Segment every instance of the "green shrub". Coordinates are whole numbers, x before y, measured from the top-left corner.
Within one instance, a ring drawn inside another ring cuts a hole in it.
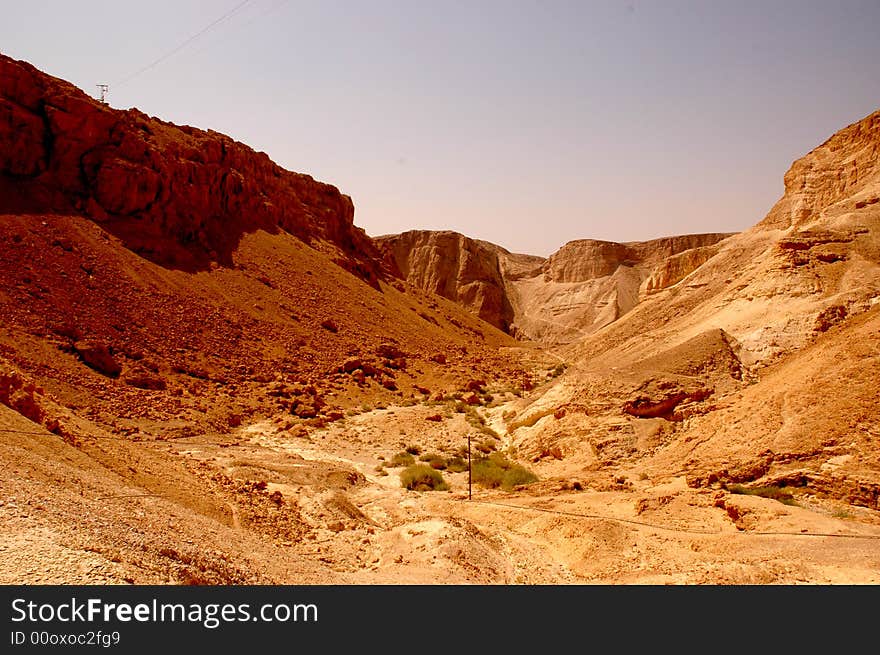
[[[514,464],[505,471],[502,483],[502,487],[506,490],[511,490],[517,486],[530,484],[538,480],[537,476],[530,470],[519,464]]]
[[[394,467],[410,466],[414,464],[415,460],[413,456],[407,452],[399,452],[393,456],[387,466]]]
[[[496,488],[500,487],[508,491],[520,485],[530,484],[539,478],[532,472],[522,465],[509,461],[502,453],[495,452],[487,457],[479,457],[473,462],[472,469],[473,482],[488,488]]]
[[[447,462],[447,469],[451,472],[460,472],[467,471],[468,467],[466,459],[457,456],[450,458]]]
[[[420,461],[428,463],[433,468],[439,470],[443,470],[447,468],[447,464],[446,460],[443,456],[436,453],[426,453],[419,457]]]
[[[733,494],[752,495],[772,499],[787,505],[792,505],[796,504],[792,492],[785,487],[773,486],[747,487],[741,484],[734,483],[726,486],[726,489]]]
[[[445,491],[449,488],[441,473],[430,466],[423,464],[415,464],[403,470],[400,474],[401,483],[404,488],[417,491]]]
[[[504,476],[504,469],[488,458],[480,457],[474,460],[472,464],[472,478],[474,483],[487,488],[495,488],[500,487],[503,482]]]

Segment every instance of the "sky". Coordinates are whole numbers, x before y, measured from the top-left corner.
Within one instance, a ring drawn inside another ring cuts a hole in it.
[[[0,51],[97,95],[97,83],[109,84],[108,102],[115,108],[134,108],[172,122],[217,130],[266,153],[281,165],[335,185],[354,199],[356,224],[373,236],[415,229],[451,229],[520,252],[546,256],[572,239],[643,240],[676,234],[743,230],[760,221],[783,191],[783,176],[791,163],[840,129],[880,108],[880,0],[622,0],[321,0],[139,0],[0,0]]]

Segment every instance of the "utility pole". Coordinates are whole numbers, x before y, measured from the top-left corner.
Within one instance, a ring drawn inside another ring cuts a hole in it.
[[[109,90],[109,84],[96,84],[99,91],[100,97],[100,102],[104,104],[108,104],[106,100],[106,96]]]
[[[472,498],[472,476],[471,453],[471,435],[472,434],[468,433],[468,499],[471,500]]]

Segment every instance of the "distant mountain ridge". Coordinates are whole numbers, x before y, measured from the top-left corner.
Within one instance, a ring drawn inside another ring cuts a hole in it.
[[[604,327],[632,309],[646,296],[678,282],[715,254],[718,243],[732,234],[720,233],[676,236],[641,242],[619,243],[587,239],[571,241],[547,258],[512,253],[499,246],[449,231],[409,231],[401,234],[381,236],[375,239],[401,276],[414,285],[459,303],[487,322],[519,338],[552,343],[569,343]]]

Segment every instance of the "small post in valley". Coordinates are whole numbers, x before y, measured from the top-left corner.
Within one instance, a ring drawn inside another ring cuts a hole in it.
[[[471,454],[471,435],[472,434],[468,433],[468,499],[471,500],[472,498],[472,477]]]

